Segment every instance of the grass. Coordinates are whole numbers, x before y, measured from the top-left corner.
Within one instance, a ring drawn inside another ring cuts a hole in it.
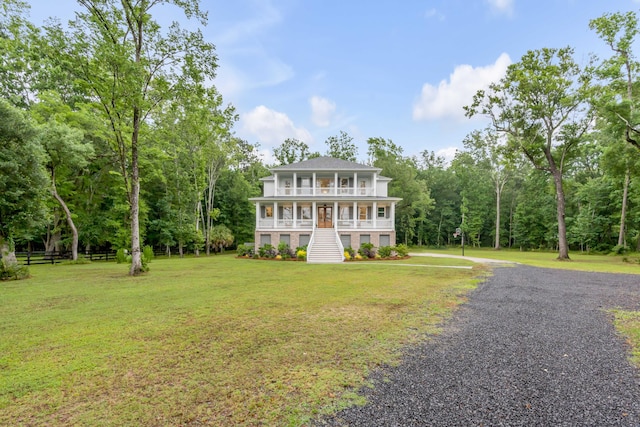
[[[570,261],[557,261],[557,252],[543,251],[522,251],[511,249],[496,250],[489,248],[473,248],[465,247],[465,256],[511,261],[539,267],[586,271],[614,273],[640,274],[639,254],[617,255],[596,255],[577,252],[570,252]],[[461,255],[461,247],[442,249],[412,248],[411,253],[430,252],[457,255]]]
[[[44,425],[133,426],[202,424],[219,425],[301,425],[321,413],[363,402],[352,390],[365,384],[367,373],[381,365],[398,363],[400,347],[438,332],[441,325],[485,271],[477,266],[473,270],[429,268],[447,261],[414,257],[411,261],[425,266],[400,266],[387,260],[372,264],[310,265],[306,263],[244,260],[228,256],[153,260],[151,273],[134,279],[126,275],[127,267],[113,263],[94,263],[82,265],[31,266],[31,280],[0,283],[0,425]],[[466,260],[449,263],[469,265]]]
[[[636,311],[613,310],[614,318],[614,323],[617,329],[622,335],[626,337],[627,341],[631,349],[630,361],[640,368],[640,312]]]

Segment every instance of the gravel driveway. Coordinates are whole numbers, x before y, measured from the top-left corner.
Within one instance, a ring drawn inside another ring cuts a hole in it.
[[[640,275],[600,274],[519,266],[494,268],[494,275],[470,295],[470,299],[447,324],[441,336],[409,349],[400,366],[381,370],[373,376],[374,388],[363,390],[369,404],[344,410],[335,416],[318,422],[323,426],[640,426],[640,371],[628,363],[624,340],[617,336],[607,309],[622,308],[640,310]]]

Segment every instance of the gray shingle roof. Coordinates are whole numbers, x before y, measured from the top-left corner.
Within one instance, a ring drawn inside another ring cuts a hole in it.
[[[296,163],[276,167],[270,170],[274,172],[283,171],[301,171],[320,170],[343,171],[376,171],[380,173],[381,169],[374,167],[331,157],[323,156]]]

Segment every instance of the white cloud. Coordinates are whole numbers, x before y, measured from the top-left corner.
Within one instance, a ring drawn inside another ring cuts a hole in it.
[[[435,152],[436,155],[445,159],[445,164],[450,165],[455,156],[458,151],[458,148],[454,147],[446,147]]]
[[[330,124],[336,109],[336,104],[325,98],[314,96],[309,100],[312,112],[312,119],[313,123],[320,127],[328,127]]]
[[[491,82],[496,82],[504,76],[507,68],[511,61],[510,57],[503,52],[494,64],[483,67],[473,67],[469,65],[460,65],[455,68],[448,81],[442,80],[437,87],[427,83],[423,85],[420,97],[413,107],[413,120],[427,120],[447,118],[464,119],[464,113],[463,106],[470,104],[474,95],[478,90],[486,88]]]
[[[242,126],[243,131],[251,134],[255,136],[260,144],[272,147],[280,145],[286,138],[294,138],[305,142],[311,146],[313,139],[308,130],[296,127],[291,119],[284,113],[272,110],[263,105],[255,108],[251,111],[241,116]]]
[[[487,0],[487,2],[495,13],[505,14],[510,16],[513,12],[514,0]]]
[[[425,18],[429,19],[432,18],[436,19],[440,21],[444,21],[446,16],[437,10],[437,9],[433,8],[428,10],[425,13]]]

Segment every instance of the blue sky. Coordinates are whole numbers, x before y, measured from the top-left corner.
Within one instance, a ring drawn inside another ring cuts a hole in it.
[[[325,140],[343,130],[353,137],[359,149],[359,159],[366,159],[366,140],[370,137],[387,137],[403,148],[406,155],[416,155],[425,150],[434,151],[450,159],[468,132],[487,126],[483,118],[466,119],[462,109],[477,90],[502,77],[507,66],[518,61],[526,51],[546,47],[574,46],[576,61],[585,63],[590,53],[609,56],[607,48],[588,27],[589,20],[609,12],[639,10],[640,0],[333,0],[202,0],[201,5],[209,14],[209,25],[203,29],[206,39],[217,46],[219,74],[214,82],[227,103],[233,104],[241,117],[235,128],[236,135],[252,143],[259,143],[266,162],[270,162],[272,149],[289,137],[305,141],[313,151],[326,152]],[[32,7],[31,18],[36,23],[49,16],[56,16],[64,22],[80,7],[73,0],[28,0]],[[155,17],[161,21],[182,18],[168,9]]]

